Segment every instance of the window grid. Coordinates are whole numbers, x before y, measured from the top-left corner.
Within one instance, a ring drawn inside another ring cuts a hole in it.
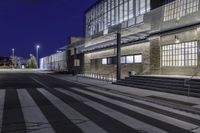
[[[121,64],[135,64],[142,63],[142,54],[138,54],[136,55],[130,55],[122,56],[121,58],[121,62],[120,60]],[[102,59],[102,64],[105,65],[116,64],[117,62],[116,57],[109,57],[107,58],[102,58],[101,61]]]
[[[132,55],[122,56],[121,59],[121,63],[124,64],[131,64],[135,63],[133,64],[142,63],[142,54],[138,54],[136,55]],[[131,59],[130,60],[130,58],[131,58]]]
[[[197,41],[193,41],[191,42],[179,43],[175,44],[165,45],[161,47],[162,55],[162,66],[169,67],[182,67],[189,66],[187,67],[197,66],[198,58],[198,48]]]
[[[136,18],[135,19],[135,23],[133,23],[134,25],[137,21],[137,17],[141,16],[147,12],[151,11],[150,10],[150,0],[103,0],[96,5],[90,10],[86,13],[86,35],[88,36],[96,34],[107,29],[112,26],[122,23],[125,21]]]
[[[175,19],[179,19],[184,16],[189,15],[189,14],[197,12],[199,9],[199,0],[175,0],[177,1],[170,2],[170,3],[165,5],[164,14],[164,21],[169,21]]]

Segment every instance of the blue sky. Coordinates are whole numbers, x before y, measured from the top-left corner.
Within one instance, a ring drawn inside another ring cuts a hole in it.
[[[28,57],[30,53],[35,54],[34,44],[39,43],[41,44],[40,57],[45,56],[52,53],[56,51],[56,49],[63,46],[67,44],[69,35],[73,35],[78,36],[83,36],[84,32],[84,11],[97,0],[0,0],[0,56],[11,56],[11,49],[14,48],[16,49],[16,55],[24,57]]]

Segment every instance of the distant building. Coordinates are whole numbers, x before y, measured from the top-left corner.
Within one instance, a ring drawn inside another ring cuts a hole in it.
[[[12,66],[12,62],[10,57],[0,57],[0,69],[3,68],[11,68]]]
[[[57,52],[53,54],[42,58],[40,60],[40,69],[47,70],[65,71],[67,70],[67,61],[66,56],[67,58],[66,53],[66,47],[64,47],[60,48],[60,49],[56,51]]]

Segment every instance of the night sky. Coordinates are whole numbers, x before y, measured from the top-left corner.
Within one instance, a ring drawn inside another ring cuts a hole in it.
[[[12,52],[11,51],[12,47],[16,49],[16,56],[29,57],[30,53],[35,54],[35,44],[39,43],[41,46],[40,53],[40,57],[48,55],[55,52],[59,48],[67,44],[68,42],[68,37],[71,35],[80,36],[84,36],[84,11],[93,4],[97,0],[0,0],[0,56],[10,56]]]

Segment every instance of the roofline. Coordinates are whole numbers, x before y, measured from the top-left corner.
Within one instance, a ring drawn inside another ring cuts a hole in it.
[[[96,2],[94,3],[85,10],[84,14],[87,15],[85,14],[95,6],[101,2],[102,1],[104,0],[96,0]]]

